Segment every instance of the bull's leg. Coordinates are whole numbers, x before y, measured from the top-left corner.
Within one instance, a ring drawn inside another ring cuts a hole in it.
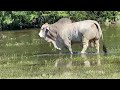
[[[62,46],[60,52],[60,54],[63,54],[63,52],[65,48],[66,47]]]
[[[93,48],[94,46],[94,41],[90,42],[90,47]]]
[[[92,52],[93,52],[94,49],[93,48],[95,45],[95,41],[90,41],[92,42],[89,42],[90,47]]]
[[[55,41],[52,41],[52,42],[54,46],[54,48],[59,49],[57,50],[61,50],[62,49],[57,46]]]
[[[95,53],[99,54],[99,40],[95,40],[95,46],[97,50],[97,52]]]
[[[71,41],[67,40],[64,42],[66,46],[69,50],[71,54],[73,54],[71,46]]]
[[[69,47],[68,48],[71,54],[73,54],[72,49],[73,48]]]
[[[83,48],[81,52],[81,53],[85,53],[85,51],[86,51],[88,46],[89,40],[88,40],[85,38],[84,37],[82,42],[83,44]]]

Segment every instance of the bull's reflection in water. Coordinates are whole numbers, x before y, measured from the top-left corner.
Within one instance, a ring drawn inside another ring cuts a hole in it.
[[[91,59],[86,57],[88,56],[84,54],[81,54],[81,56],[84,60],[84,66],[86,67],[95,66],[93,65],[100,66],[101,64],[100,55],[98,54],[94,56],[94,60],[89,60]]]
[[[65,60],[61,58],[57,59],[55,62],[55,67],[65,67],[69,68],[67,67],[78,66],[88,67],[95,66],[100,66],[101,65],[101,61],[100,54],[97,54],[92,56],[92,55],[85,54],[81,54],[78,56],[82,59],[78,60],[75,59],[74,61],[74,55],[70,55],[70,58],[66,59],[68,60]],[[78,59],[79,59],[79,58],[78,57]]]

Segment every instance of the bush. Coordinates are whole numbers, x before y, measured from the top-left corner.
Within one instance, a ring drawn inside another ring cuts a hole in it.
[[[74,21],[78,21],[88,19],[92,19],[100,22],[101,23],[105,22],[107,18],[110,22],[112,22],[120,19],[120,12],[118,11],[0,11],[0,23],[1,21],[0,28],[1,26],[4,31],[5,29],[10,30],[20,29],[29,28],[40,28],[42,24],[46,23],[46,22],[51,24],[54,23],[59,20],[59,19],[64,17],[69,18]]]

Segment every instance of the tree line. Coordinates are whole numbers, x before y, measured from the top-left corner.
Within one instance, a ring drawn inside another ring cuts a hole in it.
[[[74,21],[78,21],[83,20],[90,19],[98,21],[100,23],[102,23],[106,21],[107,20],[111,23],[113,23],[120,19],[120,12],[118,11],[0,11],[0,30],[16,30],[28,28],[40,28],[42,24],[46,23],[46,22],[51,24],[55,22],[61,18],[69,18]]]

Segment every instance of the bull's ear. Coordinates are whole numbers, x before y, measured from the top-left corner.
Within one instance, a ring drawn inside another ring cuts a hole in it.
[[[48,30],[49,30],[49,25],[45,28]]]

